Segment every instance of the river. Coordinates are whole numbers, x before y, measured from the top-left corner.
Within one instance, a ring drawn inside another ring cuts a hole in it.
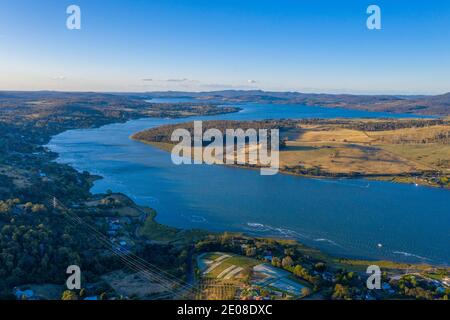
[[[47,147],[59,154],[58,162],[70,164],[78,170],[100,175],[104,178],[97,181],[91,191],[98,194],[109,189],[127,194],[139,204],[151,206],[158,211],[157,220],[164,224],[182,228],[200,228],[213,231],[243,231],[253,235],[292,238],[339,256],[414,262],[424,262],[448,265],[450,260],[450,228],[449,191],[435,188],[356,179],[313,179],[280,174],[273,176],[262,176],[256,171],[222,166],[194,165],[176,166],[172,164],[170,154],[152,147],[129,139],[130,134],[152,127],[183,121],[221,119],[239,120],[321,118],[333,118],[337,117],[356,118],[407,117],[412,115],[398,115],[331,108],[310,107],[298,105],[276,105],[244,104],[241,112],[209,117],[197,117],[185,119],[170,119],[148,118],[107,125],[99,128],[70,130],[53,137]]]

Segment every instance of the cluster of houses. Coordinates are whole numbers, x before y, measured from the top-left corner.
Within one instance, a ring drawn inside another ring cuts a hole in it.
[[[111,242],[118,245],[121,249],[128,250],[132,243],[125,226],[132,224],[132,219],[128,217],[123,217],[115,218],[107,217],[106,220],[108,228],[108,236]]]

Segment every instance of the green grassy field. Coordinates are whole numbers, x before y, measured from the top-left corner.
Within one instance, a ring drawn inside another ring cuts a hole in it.
[[[205,231],[193,229],[191,230],[184,230],[178,229],[164,225],[160,224],[155,221],[156,211],[150,209],[151,213],[147,218],[144,223],[137,231],[138,236],[143,237],[149,240],[157,241],[162,242],[172,242],[189,243],[204,236],[206,233]]]

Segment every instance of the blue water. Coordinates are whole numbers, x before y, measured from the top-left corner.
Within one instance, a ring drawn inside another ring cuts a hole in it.
[[[170,154],[147,145],[130,140],[130,135],[143,129],[181,121],[190,121],[194,119],[165,119],[146,118],[121,124],[113,124],[94,129],[71,130],[55,136],[47,146],[60,155],[58,161],[105,177],[95,183],[92,192],[104,192],[108,189],[127,194],[138,203],[155,208],[158,212],[158,222],[182,228],[201,228],[216,231],[243,231],[255,235],[294,238],[308,245],[318,247],[329,253],[351,257],[446,264],[450,262],[450,216],[448,208],[450,194],[447,190],[357,179],[326,180],[297,177],[286,175],[262,176],[256,171],[220,166],[195,165],[176,166],[171,163]],[[238,120],[288,118],[380,117],[403,117],[407,115],[399,115],[292,105],[264,105],[250,104],[240,106],[244,109],[238,113],[209,117],[199,117],[195,119],[233,119]]]

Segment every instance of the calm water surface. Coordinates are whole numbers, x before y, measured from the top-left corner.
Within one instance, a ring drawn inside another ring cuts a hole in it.
[[[108,189],[127,194],[138,203],[150,206],[159,211],[158,222],[182,228],[201,228],[216,231],[244,231],[250,234],[293,238],[331,253],[345,256],[404,261],[418,261],[448,264],[450,260],[450,191],[439,189],[357,179],[325,180],[304,178],[285,175],[260,176],[258,171],[208,165],[176,166],[171,163],[170,154],[129,139],[130,134],[148,128],[183,121],[191,121],[195,118],[179,120],[147,118],[120,124],[113,124],[94,129],[71,130],[55,136],[47,146],[60,155],[58,161],[105,177],[95,183],[92,192],[104,192]],[[364,117],[374,118],[406,116],[380,113],[290,105],[269,105],[247,104],[240,113],[208,117],[198,117],[194,119],[223,119],[250,120],[254,119]]]

